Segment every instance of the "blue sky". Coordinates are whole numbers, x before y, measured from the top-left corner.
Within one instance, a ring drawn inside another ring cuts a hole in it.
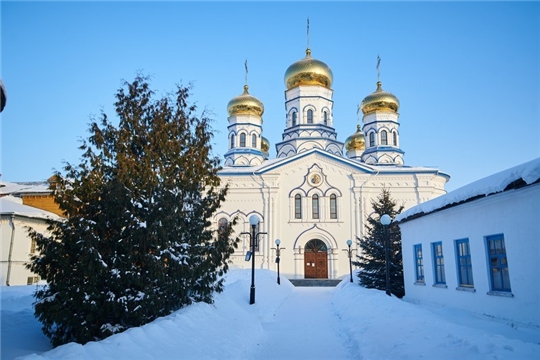
[[[242,92],[245,79],[244,60],[248,60],[250,93],[260,99],[265,105],[263,135],[271,141],[271,157],[275,157],[275,144],[280,141],[285,122],[284,75],[288,66],[304,57],[307,42],[306,19],[310,18],[310,45],[313,57],[329,65],[334,75],[334,122],[339,140],[343,141],[356,130],[358,104],[376,88],[377,74],[376,66],[377,54],[381,57],[381,79],[384,88],[400,99],[400,138],[406,166],[435,166],[452,177],[446,188],[452,190],[478,179],[540,156],[540,2],[137,2],[20,2],[2,1],[1,6],[1,76],[8,93],[7,105],[1,116],[1,172],[3,181],[37,181],[46,179],[66,161],[77,164],[80,158],[79,139],[88,137],[88,123],[103,110],[116,122],[113,106],[115,93],[123,80],[131,81],[139,71],[152,76],[152,88],[159,94],[174,90],[175,84],[194,83],[192,101],[213,113],[214,153],[222,158],[227,148],[227,102]]]

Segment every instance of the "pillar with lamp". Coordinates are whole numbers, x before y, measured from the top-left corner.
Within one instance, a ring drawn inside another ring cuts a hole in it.
[[[262,234],[267,234],[264,232],[257,232],[257,226],[259,223],[259,219],[257,215],[250,215],[249,221],[251,228],[251,232],[244,232],[240,233],[249,235],[250,239],[251,250],[247,252],[245,260],[247,261],[251,260],[252,264],[251,284],[250,291],[250,305],[255,303],[255,255],[256,243],[258,240],[258,236]]]
[[[348,249],[345,251],[348,251],[349,264],[350,274],[350,282],[353,282],[352,269],[352,250],[353,252],[352,248],[351,250],[352,240],[348,239],[346,242]]]
[[[280,248],[280,243],[281,243],[280,239],[276,239],[275,242],[276,246],[275,251],[276,249],[276,259],[275,261],[277,265],[277,284],[280,285],[280,251],[285,248]]]

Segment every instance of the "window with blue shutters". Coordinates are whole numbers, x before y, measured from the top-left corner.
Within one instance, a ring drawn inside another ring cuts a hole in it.
[[[457,264],[458,276],[458,286],[471,288],[474,286],[472,268],[472,263],[470,250],[469,245],[469,239],[461,239],[455,241],[456,247]]]
[[[501,234],[486,237],[490,272],[491,290],[494,291],[510,292],[511,290],[509,273],[505,247],[504,236]]]
[[[432,245],[433,258],[434,270],[434,275],[435,285],[445,285],[446,283],[445,275],[444,260],[443,253],[442,242],[433,242]]]
[[[424,283],[425,281],[424,274],[423,255],[422,250],[422,246],[421,244],[417,244],[415,245],[414,246],[414,250],[415,270],[416,282],[419,283]]]

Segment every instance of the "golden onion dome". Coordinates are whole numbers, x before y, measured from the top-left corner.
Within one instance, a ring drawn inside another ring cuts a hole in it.
[[[227,108],[229,116],[238,115],[252,115],[261,116],[264,112],[264,108],[263,104],[260,100],[253,96],[248,93],[248,85],[244,85],[244,92],[240,95],[235,97],[229,101]]]
[[[287,89],[290,89],[300,85],[319,85],[330,89],[333,81],[333,75],[331,69],[323,62],[315,59],[311,57],[311,51],[308,47],[306,51],[306,57],[290,65],[285,74],[285,84]]]
[[[365,114],[378,110],[387,111],[392,111],[397,112],[399,108],[399,101],[397,97],[391,93],[385,92],[382,88],[382,83],[378,80],[376,91],[369,95],[364,98],[361,104],[361,109],[364,115]]]
[[[360,125],[357,125],[357,131],[352,135],[347,138],[345,142],[345,147],[347,151],[354,150],[361,150],[361,151],[365,150],[365,137],[361,129]]]
[[[265,137],[261,137],[261,150],[264,154],[268,154],[269,152],[270,146],[270,142]]]

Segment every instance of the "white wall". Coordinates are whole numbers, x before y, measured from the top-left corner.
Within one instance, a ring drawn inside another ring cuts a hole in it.
[[[11,214],[2,214],[0,218],[1,249],[0,262],[0,285],[5,286],[9,280],[9,285],[27,285],[28,277],[32,277],[37,276],[24,267],[30,260],[31,239],[28,235],[28,231],[27,226],[33,227],[36,231],[44,233],[47,227],[45,221],[41,219],[28,218],[23,216],[15,215],[13,222],[15,229],[12,225]],[[10,268],[8,280],[8,268]],[[11,248],[11,259],[10,256],[10,246]]]
[[[511,190],[430,214],[401,224],[406,301],[435,303],[522,323],[540,326],[540,283],[538,279],[540,272],[540,183],[516,190]],[[512,296],[487,295],[490,290],[489,265],[485,237],[497,234],[504,234]],[[458,284],[454,240],[468,238],[470,247],[475,292],[455,290]],[[442,241],[447,288],[434,287],[434,269],[431,242]],[[414,244],[422,244],[424,262],[425,286],[415,284],[415,269],[413,249]]]

